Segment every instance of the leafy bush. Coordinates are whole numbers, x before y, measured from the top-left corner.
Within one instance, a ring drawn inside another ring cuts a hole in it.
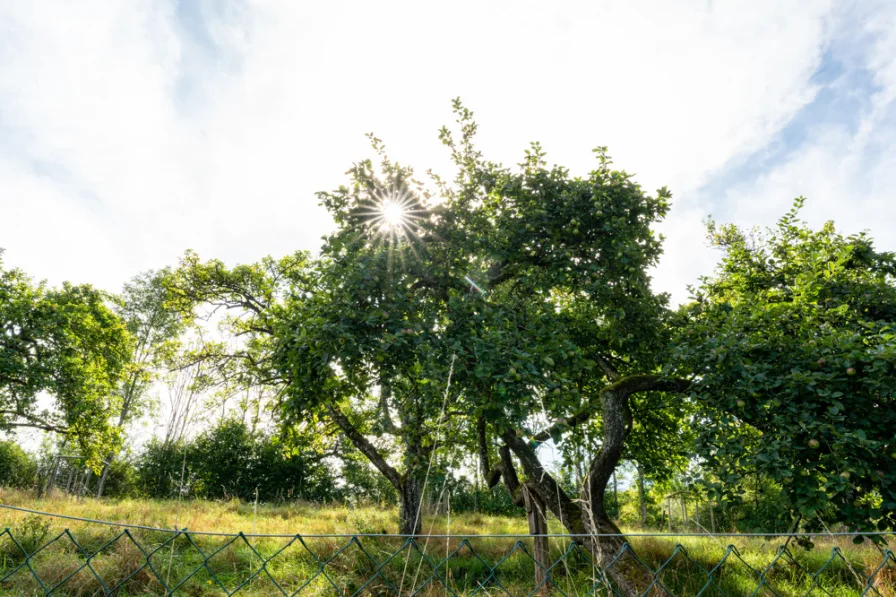
[[[334,477],[324,461],[305,446],[286,446],[275,436],[252,432],[243,422],[228,419],[188,443],[166,444],[159,442],[150,442],[139,459],[137,467],[138,487],[144,495],[160,498],[168,498],[177,496],[183,467],[183,491],[185,495],[210,499],[238,498],[247,501],[254,500],[257,492],[259,501],[275,501],[289,499],[299,499],[313,501],[327,501],[335,499],[339,494]]]
[[[11,530],[11,534],[16,538],[18,545],[10,541],[4,544],[2,554],[10,558],[20,558],[23,549],[26,554],[33,554],[44,545],[50,532],[51,523],[40,515],[30,514],[21,519]]]
[[[123,458],[120,458],[113,461],[108,474],[104,488],[104,495],[108,497],[124,498],[125,497],[140,497],[139,487],[138,472],[134,462]]]
[[[389,481],[358,453],[350,453],[342,457],[341,477],[344,483],[343,492],[347,501],[354,504],[370,503],[395,505],[398,501],[398,493]]]
[[[181,469],[185,454],[189,447],[183,443],[165,443],[158,440],[153,440],[144,447],[143,453],[137,458],[136,473],[138,490],[142,496],[157,498],[170,498],[176,496],[181,474]]]
[[[483,488],[477,489],[467,483],[453,488],[451,495],[451,509],[456,512],[470,512],[477,511],[484,514],[500,516],[520,516],[525,514],[523,509],[513,504],[509,493],[504,485],[500,484],[490,490]]]
[[[14,443],[8,440],[0,442],[0,485],[4,486],[22,488],[30,487],[35,484],[37,473],[37,460]]]

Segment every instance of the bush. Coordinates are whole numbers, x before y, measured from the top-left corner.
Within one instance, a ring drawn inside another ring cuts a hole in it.
[[[509,492],[501,482],[490,490],[482,486],[478,489],[465,476],[458,479],[452,479],[450,483],[450,499],[452,511],[460,513],[477,511],[484,514],[500,516],[520,516],[526,514],[523,509],[513,504]],[[441,487],[434,487],[434,493],[441,493]]]
[[[34,486],[36,482],[38,466],[36,459],[11,441],[0,441],[0,485],[9,487],[26,488]]]
[[[190,448],[185,444],[180,442],[176,443],[164,443],[157,440],[153,440],[146,445],[142,454],[138,457],[136,467],[137,487],[140,494],[147,497],[156,498],[170,498],[177,496],[177,489],[180,482],[181,473],[185,452]]]
[[[334,499],[336,492],[335,482],[324,462],[301,445],[290,449],[280,443],[279,438],[251,432],[242,421],[225,421],[196,439],[190,449],[191,479],[195,493],[207,498],[238,498],[249,501],[254,499],[256,490],[260,501],[299,499],[313,501],[324,501]]]
[[[327,501],[335,499],[339,493],[333,476],[326,463],[306,446],[284,446],[276,436],[252,432],[242,421],[228,419],[188,443],[168,444],[153,442],[149,443],[138,460],[137,473],[139,490],[145,495],[157,498],[168,498],[177,496],[185,456],[183,495],[211,499],[238,498],[247,501],[254,500],[257,493],[259,501],[277,501],[287,499],[299,499],[311,501]]]
[[[127,497],[140,497],[139,487],[138,472],[133,461],[122,458],[113,460],[105,483],[103,495],[110,497],[122,498]]]
[[[343,492],[347,500],[355,505],[367,503],[395,505],[398,501],[398,495],[393,485],[362,456],[358,453],[350,453],[342,458],[341,476],[344,482]]]

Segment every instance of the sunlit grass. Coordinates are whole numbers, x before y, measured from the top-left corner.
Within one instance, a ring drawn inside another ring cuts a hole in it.
[[[66,536],[34,556],[30,563],[48,588],[66,580],[54,595],[95,595],[104,589],[94,573],[83,567],[86,554],[92,554],[91,565],[108,589],[125,581],[120,595],[154,595],[163,593],[162,579],[169,588],[181,584],[178,595],[222,595],[220,582],[229,592],[246,582],[239,595],[270,595],[293,592],[306,585],[301,594],[384,594],[399,588],[404,595],[414,586],[424,595],[445,594],[444,581],[459,595],[480,588],[487,594],[500,593],[502,586],[515,596],[535,589],[531,539],[473,537],[469,540],[436,538],[418,540],[419,552],[405,546],[402,538],[375,536],[360,538],[360,545],[339,537],[276,537],[251,539],[203,536],[171,538],[171,533],[131,531],[139,547],[126,536],[107,546],[122,529],[61,519],[50,519],[42,544],[68,528],[81,546],[77,548]],[[811,594],[842,596],[861,596],[865,579],[882,561],[881,551],[871,545],[855,546],[847,539],[818,541],[814,551],[789,546],[789,555],[770,567],[784,540],[767,541],[761,538],[633,537],[630,542],[647,567],[661,570],[656,579],[674,595],[779,595],[783,597]],[[0,502],[67,515],[158,527],[233,533],[308,535],[396,532],[397,509],[378,505],[356,507],[299,503],[255,506],[238,502],[74,499],[60,496],[38,500],[29,493],[0,489]],[[463,513],[446,516],[427,516],[424,520],[424,534],[527,534],[526,519]],[[550,574],[558,588],[568,595],[585,595],[598,580],[585,551],[564,539],[551,539],[551,560],[563,560]],[[29,533],[39,533],[45,519],[3,509],[0,513],[0,528],[10,528],[27,544]],[[0,586],[2,595],[33,595],[42,591],[28,569],[22,569]],[[0,576],[24,561],[20,550],[5,536],[0,541]],[[875,590],[884,597],[896,596],[896,563],[892,562],[875,577]],[[728,554],[724,564],[710,578],[705,571],[714,568]],[[550,522],[551,532],[562,532],[555,520]],[[153,570],[143,566],[148,558],[140,548],[147,551]],[[834,547],[842,552],[829,562]]]

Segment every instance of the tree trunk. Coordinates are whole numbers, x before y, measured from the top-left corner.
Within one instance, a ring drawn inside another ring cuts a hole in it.
[[[643,528],[646,524],[647,514],[646,495],[643,472],[639,466],[637,470],[638,480],[639,506],[640,510],[640,523]]]
[[[589,536],[589,547],[597,564],[606,568],[605,572],[619,593],[626,596],[644,595],[652,581],[652,576],[638,561],[620,530],[607,513],[605,503],[607,487],[621,458],[626,440],[631,427],[631,415],[628,404],[628,394],[605,391],[600,394],[604,429],[603,443],[597,457],[592,461],[586,486],[586,509],[585,523]],[[598,536],[594,535],[615,535],[611,536]]]
[[[612,478],[613,482],[614,502],[614,515],[617,520],[620,515],[620,509],[618,497],[618,489],[617,476],[614,468],[614,470]]]
[[[618,528],[607,514],[604,502],[607,486],[621,458],[627,437],[633,424],[628,397],[635,393],[649,391],[685,391],[690,383],[684,380],[666,380],[654,375],[636,375],[618,380],[600,392],[600,410],[603,416],[604,436],[600,452],[592,462],[583,489],[583,500],[573,501],[542,466],[535,451],[538,442],[548,441],[555,431],[586,421],[597,409],[590,404],[573,416],[568,417],[535,435],[532,443],[521,438],[511,429],[505,429],[502,435],[506,447],[513,450],[526,474],[526,486],[537,494],[571,534],[588,534],[582,541],[591,551],[594,564],[605,572],[615,594],[627,597],[666,594],[659,588],[653,585],[653,574],[641,565]],[[506,482],[508,471],[502,470]]]
[[[480,482],[480,472],[481,464],[477,459],[476,464],[475,484],[474,493],[474,513],[479,513],[479,504]]]
[[[399,517],[400,534],[405,535],[420,535],[422,527],[422,512],[421,512],[423,484],[417,479],[409,475],[403,480],[402,487],[399,488],[399,498],[400,502]]]
[[[620,531],[607,514],[603,502],[609,480],[622,452],[620,446],[607,474],[595,477],[595,465],[591,470],[585,489],[585,507],[569,498],[548,472],[544,470],[533,449],[528,443],[511,432],[505,432],[502,437],[518,457],[527,476],[525,486],[543,501],[547,509],[556,515],[570,534],[589,536],[578,539],[588,550],[595,565],[606,573],[606,579],[612,584],[617,595],[632,597],[651,594],[647,589],[653,579],[638,562]],[[596,462],[607,462],[615,449],[612,443],[606,442]]]
[[[55,460],[53,470],[47,483],[45,492],[47,496],[52,496],[53,489],[55,488],[56,482],[61,464],[61,458],[57,453]],[[37,496],[42,498],[42,495]]]
[[[522,494],[527,514],[530,535],[533,535],[534,578],[538,593],[546,594],[550,593],[550,586],[547,580],[546,570],[550,567],[548,539],[546,536],[548,531],[545,505],[536,492],[532,491],[527,487],[523,487]]]
[[[114,456],[111,452],[109,456],[104,464],[102,472],[98,481],[96,497],[100,499],[103,495],[105,484],[107,480],[110,470],[112,462]]]
[[[78,490],[77,496],[78,500],[82,499],[89,486],[89,483],[92,477],[92,469],[88,469],[84,478],[81,485]]]
[[[130,411],[131,406],[136,385],[136,379],[132,379],[128,388],[119,418],[118,423],[118,428],[123,428],[125,422]],[[107,455],[98,484],[96,497],[101,498],[104,491],[104,487],[110,471],[111,465],[116,455],[116,452],[111,452]]]

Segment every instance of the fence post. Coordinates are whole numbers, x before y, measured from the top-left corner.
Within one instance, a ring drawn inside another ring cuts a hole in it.
[[[92,469],[88,468],[84,479],[82,484],[79,488],[77,496],[78,500],[82,499],[87,489],[92,478]]]
[[[548,564],[548,548],[547,525],[544,502],[533,492],[524,486],[522,492],[527,515],[530,535],[534,535],[533,539],[534,543],[533,556],[535,563],[535,585],[539,585],[545,581],[545,569]],[[541,587],[540,592],[546,593],[549,589],[546,582]]]
[[[45,492],[48,496],[52,496],[52,491],[55,487],[56,482],[61,462],[60,456],[57,454],[54,460],[53,470],[47,483]]]
[[[66,485],[65,493],[70,496],[72,484],[75,476],[76,469],[72,466],[69,473],[68,479]]]

